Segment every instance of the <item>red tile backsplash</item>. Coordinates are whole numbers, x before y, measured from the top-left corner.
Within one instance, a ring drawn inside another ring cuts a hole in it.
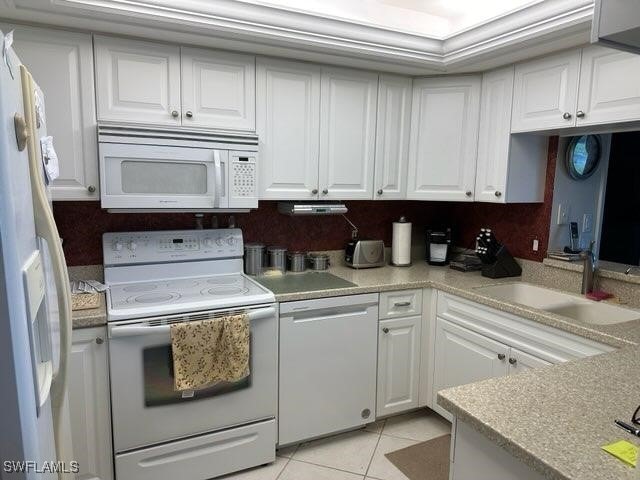
[[[471,247],[480,227],[490,227],[515,256],[540,261],[545,257],[548,240],[558,139],[554,136],[550,141],[544,203],[503,205],[482,203],[397,201],[348,201],[348,218],[359,227],[361,236],[371,238],[381,238],[390,246],[393,221],[404,215],[413,223],[413,228],[422,231],[428,226],[436,228],[452,226],[455,244]],[[53,207],[55,219],[64,242],[64,251],[69,265],[102,264],[101,236],[104,232],[182,229],[194,228],[194,214],[182,213],[110,213],[100,208],[99,202],[54,202]],[[351,228],[342,217],[289,217],[277,213],[277,202],[263,200],[256,211],[235,215],[236,225],[243,229],[245,242],[258,241],[271,245],[278,244],[293,250],[326,250],[341,249],[350,237]],[[531,250],[532,240],[538,238],[541,249],[536,253]],[[218,215],[220,226],[227,226],[228,215]],[[210,226],[211,214],[205,214],[205,229]]]

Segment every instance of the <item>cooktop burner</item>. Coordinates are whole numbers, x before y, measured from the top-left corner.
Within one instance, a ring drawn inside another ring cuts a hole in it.
[[[176,293],[151,293],[129,298],[128,303],[156,304],[166,303],[174,300],[180,298],[180,295]]]
[[[160,315],[169,313],[232,307],[273,301],[272,294],[266,289],[243,274],[235,273],[203,277],[166,279],[149,282],[142,282],[111,284],[109,292],[109,309],[110,317],[134,318],[140,316]]]
[[[201,292],[203,295],[226,296],[233,296],[242,295],[248,293],[249,289],[238,286],[220,286],[216,287],[205,289]]]

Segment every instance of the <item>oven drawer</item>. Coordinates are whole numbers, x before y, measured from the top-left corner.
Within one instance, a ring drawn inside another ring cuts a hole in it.
[[[115,459],[116,475],[117,479],[154,480],[204,480],[275,461],[276,431],[275,419],[183,440],[173,442],[132,452],[116,455]]]

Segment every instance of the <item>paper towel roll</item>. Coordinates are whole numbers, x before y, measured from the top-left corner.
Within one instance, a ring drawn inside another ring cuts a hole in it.
[[[405,219],[405,217],[401,217],[398,222],[393,222],[392,251],[392,264],[398,266],[407,266],[411,264],[411,236],[412,224]]]

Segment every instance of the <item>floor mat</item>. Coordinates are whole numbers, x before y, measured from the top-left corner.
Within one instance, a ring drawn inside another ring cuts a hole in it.
[[[411,480],[448,480],[449,476],[449,458],[451,435],[449,434],[443,436],[389,453],[384,456],[390,461]]]

